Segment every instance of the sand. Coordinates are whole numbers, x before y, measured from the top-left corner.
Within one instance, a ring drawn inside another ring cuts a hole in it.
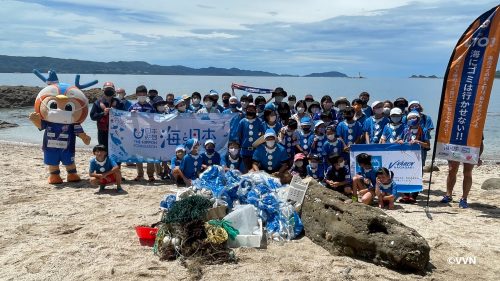
[[[151,248],[139,245],[133,226],[153,223],[159,220],[159,202],[164,194],[177,190],[176,186],[159,183],[154,184],[125,182],[124,187],[128,193],[119,196],[114,193],[96,194],[97,189],[88,184],[86,170],[91,154],[90,150],[79,150],[77,154],[77,165],[83,179],[81,183],[53,186],[46,183],[46,171],[39,146],[27,146],[0,142],[1,179],[0,196],[0,280],[144,280],[148,279],[187,280],[198,278],[205,280],[429,280],[500,280],[499,258],[500,224],[500,189],[489,191],[480,189],[481,183],[488,178],[500,177],[500,165],[483,165],[475,170],[473,187],[469,198],[470,208],[466,210],[459,209],[456,201],[448,206],[437,203],[443,194],[447,167],[441,166],[441,172],[435,172],[430,200],[432,221],[427,217],[423,207],[426,197],[422,196],[418,205],[398,205],[396,210],[386,212],[408,226],[414,228],[426,238],[431,248],[431,261],[428,272],[424,275],[409,274],[391,270],[362,261],[346,257],[333,256],[306,237],[283,244],[272,242],[267,249],[236,249],[239,263],[200,267],[198,271],[188,270],[178,261],[162,262],[153,254]],[[476,257],[476,265],[450,264],[448,260],[455,261],[452,257]],[[135,177],[135,168],[124,167],[124,176],[128,179]],[[461,191],[458,187],[454,198],[459,199]]]

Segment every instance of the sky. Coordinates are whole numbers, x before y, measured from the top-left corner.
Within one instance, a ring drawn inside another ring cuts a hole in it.
[[[181,65],[197,68],[213,66],[217,67],[267,71],[282,74],[304,75],[315,72],[339,71],[351,76],[384,77],[407,77],[414,74],[443,76],[452,51],[457,41],[465,30],[478,16],[497,5],[499,1],[448,1],[428,0],[416,1],[394,0],[361,1],[357,0],[245,0],[180,1],[142,0],[109,1],[99,0],[74,1],[68,0],[44,0],[24,1],[0,0],[0,54],[20,56],[44,56],[99,61],[142,61],[162,65]]]

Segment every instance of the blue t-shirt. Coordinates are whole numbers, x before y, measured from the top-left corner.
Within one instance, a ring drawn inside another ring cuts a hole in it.
[[[226,153],[223,160],[222,161],[222,165],[230,169],[235,169],[241,171],[239,172],[243,172],[245,169],[245,167],[241,157],[238,155],[239,156],[235,159],[231,158],[229,153]]]
[[[180,166],[180,165],[182,161],[182,159],[178,159],[177,156],[173,156],[175,157],[172,157],[171,162],[170,161],[171,165],[170,169],[172,169],[172,171],[175,167]]]
[[[311,136],[313,136],[313,134],[311,133],[305,134],[301,131],[298,136],[298,142],[299,146],[306,152],[309,153],[312,144],[311,139],[312,141]]]
[[[290,135],[289,136],[288,131],[285,130],[285,133],[284,133],[281,141],[280,142],[285,148],[289,157],[289,158],[293,158],[295,154],[295,147],[298,142],[299,137],[299,133],[296,131],[295,131]]]
[[[324,179],[325,173],[325,168],[323,164],[321,163],[319,163],[317,169],[315,170],[312,169],[310,165],[310,164],[306,166],[308,176],[310,176],[317,180],[321,181]]]
[[[365,107],[362,108],[363,114],[367,117],[369,117],[373,115],[373,112],[371,107],[369,106]]]
[[[275,126],[271,126],[267,123],[265,122],[263,123],[264,127],[264,132],[268,130],[266,129],[273,129],[275,131],[276,135],[279,133],[282,127],[281,123],[279,122],[277,122],[273,125]]]
[[[376,173],[375,169],[371,168],[368,172],[363,169],[359,172],[357,174],[362,176],[363,178],[368,179],[370,180],[371,184],[372,185],[367,188],[375,188],[376,184]]]
[[[242,151],[242,156],[248,156],[252,155],[252,151],[247,151],[246,148],[252,148],[253,142],[257,140],[264,131],[264,128],[260,120],[256,118],[257,119],[250,120],[244,117],[239,123],[238,127],[237,134],[238,139],[235,141],[239,141]]]
[[[264,143],[258,146],[253,156],[253,161],[259,163],[262,170],[270,172],[279,170],[283,163],[288,161],[288,155],[285,149],[281,144],[277,143],[273,149],[268,149]]]
[[[345,122],[341,122],[337,127],[337,130],[336,135],[340,137],[344,142],[346,145],[350,146],[350,145],[355,143],[356,140],[363,134],[363,130],[362,125],[358,122],[356,121],[350,124],[347,123],[347,121],[343,121]]]
[[[394,195],[396,198],[398,193],[397,190],[397,186],[394,181],[391,180],[391,182],[388,186],[384,187],[383,185],[380,185],[380,191],[383,192],[393,195]]]
[[[192,180],[196,179],[198,177],[198,173],[201,171],[202,165],[202,158],[200,154],[196,155],[189,154],[185,155],[181,163],[180,164],[179,169],[183,172],[184,176]]]
[[[75,151],[76,136],[79,134],[84,132],[82,126],[79,124],[66,124],[54,123],[43,120],[41,122],[41,130],[45,130],[43,140],[43,150],[46,151],[55,150],[59,151],[61,150],[68,151],[74,153]]]
[[[381,139],[383,139],[388,143],[393,143],[402,138],[403,131],[404,129],[404,125],[400,124],[399,125],[395,125],[390,123],[388,123],[385,127],[382,134]]]
[[[116,162],[109,157],[107,155],[105,159],[103,162],[98,162],[96,158],[94,158],[90,160],[89,171],[90,174],[95,173],[99,174],[103,174],[112,170],[112,168],[117,166]]]
[[[369,137],[370,144],[378,144],[382,135],[383,131],[385,127],[389,122],[389,120],[387,117],[383,117],[376,120],[374,116],[371,116],[365,120],[363,128],[365,130],[363,131],[368,133],[370,138]]]
[[[237,137],[238,131],[238,127],[239,123],[243,117],[244,117],[242,112],[240,111],[232,111],[232,109],[227,109],[222,112],[224,114],[232,114],[234,115],[230,122],[230,130],[229,139],[232,140],[238,139],[238,135]]]
[[[129,111],[136,110],[134,111],[140,112],[155,113],[156,111],[151,104],[146,102],[147,103],[142,104],[138,102],[137,102],[131,106],[128,110]]]
[[[312,154],[318,154],[322,156],[322,158],[325,158],[327,154],[326,154],[324,146],[327,141],[327,137],[324,135],[320,136],[316,135],[311,135],[310,138],[309,142],[311,143],[311,147],[310,152]],[[316,146],[317,147],[313,148],[314,139],[317,138],[318,140],[316,144]]]
[[[358,122],[363,126],[365,121],[366,121],[367,117],[368,118],[370,117],[368,116],[363,113],[358,119],[354,119]]]
[[[205,152],[201,154],[202,159],[202,163],[205,165],[211,166],[212,165],[220,165],[221,161],[221,159],[220,154],[216,151],[211,155],[209,155]]]
[[[328,158],[332,156],[340,155],[343,153],[344,149],[344,145],[343,141],[337,138],[335,141],[326,141],[324,145],[324,153],[325,151],[326,158]]]

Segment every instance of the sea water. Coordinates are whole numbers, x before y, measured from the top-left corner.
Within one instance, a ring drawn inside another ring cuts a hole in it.
[[[231,93],[231,83],[237,83],[250,86],[273,89],[279,86],[283,87],[288,93],[296,95],[299,100],[307,94],[311,94],[318,100],[324,95],[330,95],[334,100],[342,96],[346,97],[350,100],[358,96],[360,92],[365,91],[370,93],[370,103],[376,100],[394,100],[399,97],[404,97],[408,100],[420,100],[425,113],[431,116],[436,126],[442,87],[443,79],[382,78],[368,78],[364,79],[342,78],[286,77],[251,77],[229,76],[185,76],[163,75],[85,75],[80,76],[82,83],[97,79],[100,87],[106,81],[113,81],[116,87],[124,88],[128,94],[134,93],[137,86],[143,84],[149,89],[157,89],[163,98],[168,92],[179,96],[197,91],[203,95],[212,90],[217,90],[220,94],[226,91]],[[30,107],[18,109],[0,109],[0,120],[19,124],[19,127],[0,130],[0,140],[6,140],[40,144],[43,134],[34,127],[27,117],[34,110]],[[500,79],[496,79],[493,87],[484,131],[485,141],[484,159],[500,160],[500,147],[497,142],[500,138]],[[20,86],[45,86],[34,74],[12,74],[0,74],[0,85]],[[97,134],[96,123],[89,118],[82,124],[84,129],[92,138],[91,146],[97,143]],[[75,75],[70,74],[58,74],[60,82],[74,83]],[[77,146],[85,146],[81,141],[77,141]],[[236,91],[239,97],[244,92]]]

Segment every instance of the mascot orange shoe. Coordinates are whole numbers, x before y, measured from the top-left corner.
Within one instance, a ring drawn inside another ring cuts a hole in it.
[[[44,158],[44,162],[48,167],[49,173],[48,184],[59,184],[63,182],[60,173],[59,166],[61,162],[65,167],[67,172],[67,182],[73,182],[80,181],[80,177],[77,173],[75,162],[75,144],[77,135],[88,146],[91,139],[83,130],[81,124],[86,118],[88,114],[88,100],[81,89],[97,84],[97,80],[91,82],[80,86],[80,76],[77,74],[74,86],[64,83],[59,83],[56,73],[53,70],[49,71],[49,77],[45,78],[38,70],[34,70],[35,74],[48,85],[40,91],[36,98],[34,108],[35,112],[31,113],[29,118],[39,130],[44,130],[43,144]]]

